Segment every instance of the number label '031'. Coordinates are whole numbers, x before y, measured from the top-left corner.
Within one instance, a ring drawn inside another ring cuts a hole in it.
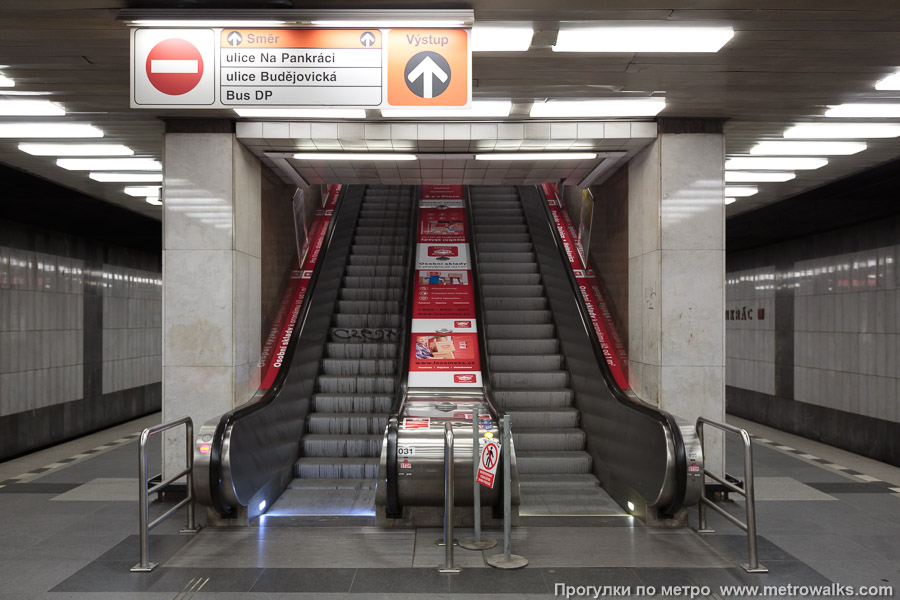
[[[397,453],[398,457],[409,457],[415,455],[415,446],[399,446],[398,444]]]

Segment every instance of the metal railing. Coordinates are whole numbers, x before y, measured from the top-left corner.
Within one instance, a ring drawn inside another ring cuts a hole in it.
[[[149,532],[178,511],[181,507],[187,506],[187,526],[179,531],[183,533],[196,533],[200,528],[195,522],[193,483],[193,422],[190,416],[182,418],[145,429],[141,434],[139,449],[139,482],[140,562],[131,568],[131,572],[151,572],[158,564],[149,560]],[[186,426],[186,468],[166,480],[149,487],[148,470],[147,443],[151,435],[173,429],[182,425]],[[160,492],[177,480],[186,476],[186,498],[181,501],[151,522],[149,518],[149,496]]]
[[[698,417],[696,425],[697,432],[702,448],[704,441],[703,430],[704,424],[741,437],[744,447],[744,489],[703,468],[703,486],[704,492],[701,496],[698,506],[699,514],[699,522],[698,533],[713,533],[716,531],[707,527],[706,507],[709,507],[733,524],[747,533],[749,562],[741,565],[744,570],[750,573],[765,573],[769,570],[758,562],[753,465],[752,442],[749,434],[746,430],[723,423],[718,422],[702,417]],[[705,492],[705,480],[707,476],[713,479],[730,491],[745,497],[746,522],[742,522],[707,498]]]

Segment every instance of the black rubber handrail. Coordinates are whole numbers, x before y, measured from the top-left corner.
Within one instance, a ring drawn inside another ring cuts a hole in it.
[[[407,240],[408,255],[407,262],[407,293],[404,302],[404,318],[399,339],[398,385],[397,394],[392,405],[387,427],[386,486],[386,495],[387,501],[386,514],[387,518],[401,518],[402,508],[399,503],[397,448],[399,428],[399,415],[408,396],[408,389],[411,325],[413,300],[416,286],[416,266],[419,196],[419,187],[415,185],[412,189],[412,211],[410,217],[410,225]]]
[[[484,401],[492,417],[499,426],[505,413],[503,409],[498,407],[493,401],[490,363],[486,335],[486,327],[485,311],[480,286],[478,253],[475,239],[474,218],[474,208],[471,203],[469,186],[466,186],[464,195],[465,211],[471,249],[470,255],[471,277],[470,284],[473,290],[473,297],[478,328],[477,335],[479,352],[481,359],[482,378]]]
[[[348,188],[344,187],[341,191],[334,208],[332,218],[329,223],[327,233],[309,281],[300,312],[283,357],[282,367],[279,371],[271,387],[257,400],[252,400],[222,415],[214,433],[210,453],[209,486],[213,507],[223,518],[233,515],[234,507],[225,504],[221,488],[222,478],[222,455],[225,433],[234,423],[271,405],[280,393],[290,369],[293,356],[307,320],[319,274],[325,261],[324,257],[333,240],[335,227],[344,196]]]
[[[613,376],[593,327],[589,312],[582,296],[579,285],[573,271],[570,267],[569,259],[562,242],[545,195],[541,186],[536,186],[543,205],[551,235],[565,268],[585,331],[590,341],[597,362],[607,387],[615,399],[626,408],[640,413],[658,422],[670,432],[673,440],[676,468],[676,489],[672,501],[662,509],[666,514],[673,515],[683,506],[687,484],[687,458],[681,431],[674,417],[668,412],[650,405],[625,393],[617,383]]]

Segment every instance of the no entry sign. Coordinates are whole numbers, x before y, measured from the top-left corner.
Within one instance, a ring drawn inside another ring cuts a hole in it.
[[[215,101],[215,33],[212,29],[185,30],[181,29],[140,29],[133,32],[132,100],[134,106],[212,106]]]
[[[160,42],[154,46],[148,54],[146,62],[146,73],[151,85],[162,93],[173,96],[182,95],[194,89],[199,83],[203,75],[204,65],[202,56],[198,48],[188,41],[180,38],[170,38]]]
[[[488,487],[493,488],[500,457],[500,445],[495,441],[490,440],[485,443],[482,449],[481,458],[477,475],[477,482]]]

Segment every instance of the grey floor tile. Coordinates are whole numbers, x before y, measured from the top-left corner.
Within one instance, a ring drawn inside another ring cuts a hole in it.
[[[503,592],[505,594],[512,594],[533,593],[543,591],[552,592],[552,589],[548,588],[541,570],[527,567],[518,570],[506,571],[488,568],[464,568],[462,572],[449,578],[450,592],[456,594],[479,594],[489,591]]]
[[[748,559],[748,544],[746,535],[732,535],[711,534],[702,536],[704,541],[723,556],[735,563],[745,563]],[[765,537],[757,535],[757,545],[759,560],[794,560],[797,558]]]
[[[109,591],[124,592],[140,592],[147,591],[164,575],[164,570],[160,568],[148,573],[133,573],[129,570],[135,563],[131,561],[98,561],[91,563],[78,571],[53,588],[52,592],[105,592]]]
[[[552,592],[557,584],[563,584],[567,586],[629,586],[633,588],[642,583],[633,568],[584,568],[556,567],[541,569],[546,583]]]
[[[249,568],[243,569],[225,569],[221,568],[191,569],[160,567],[161,577],[150,587],[150,591],[180,592],[184,590],[185,596],[198,591],[209,592],[249,592],[262,573],[262,569]]]
[[[291,569],[287,568],[270,568],[262,571],[260,577],[251,588],[251,592],[306,592],[329,593],[349,593],[356,574],[356,568],[334,568],[330,569],[300,568]]]
[[[809,561],[809,566],[826,577],[843,585],[866,586],[893,585],[895,595],[900,594],[900,563],[894,561],[854,560],[843,557],[839,559],[817,560]]]
[[[450,578],[455,575],[446,575],[438,573],[436,569],[371,569],[363,568],[358,569],[351,588],[351,592],[402,593],[417,593],[422,594],[450,592]]]
[[[152,561],[162,564],[191,540],[191,536],[187,534],[180,534],[168,535],[151,533],[149,537],[149,552]],[[134,564],[140,561],[140,539],[138,535],[129,535],[100,556],[97,560],[104,561],[124,561]]]
[[[123,534],[108,534],[100,536],[88,537],[59,534],[54,534],[22,551],[16,558],[23,560],[50,560],[55,559],[79,561],[91,561],[97,559],[123,540]]]
[[[836,553],[840,555],[860,560],[872,559],[877,560],[886,558],[877,552],[857,543],[847,535],[839,535],[830,534],[806,535],[799,534],[785,535],[769,534],[768,539],[797,559],[807,562],[814,559],[827,559],[834,558]]]
[[[769,573],[759,574],[747,574],[754,576],[752,580],[757,584],[762,586],[769,585],[785,585],[789,584],[798,586],[809,585],[825,585],[832,583],[830,579],[806,564],[798,560],[782,560],[760,559],[760,563],[769,569]],[[743,559],[741,563],[747,562]]]
[[[866,535],[868,536],[850,534],[846,536],[857,545],[867,549],[879,555],[878,558],[890,560],[900,565],[900,538],[890,535]],[[867,558],[863,556],[857,556],[854,552],[854,560]]]
[[[13,559],[0,565],[0,580],[3,592],[8,593],[30,592],[34,593],[47,591],[85,566],[85,561],[46,559],[48,560],[21,560]]]

